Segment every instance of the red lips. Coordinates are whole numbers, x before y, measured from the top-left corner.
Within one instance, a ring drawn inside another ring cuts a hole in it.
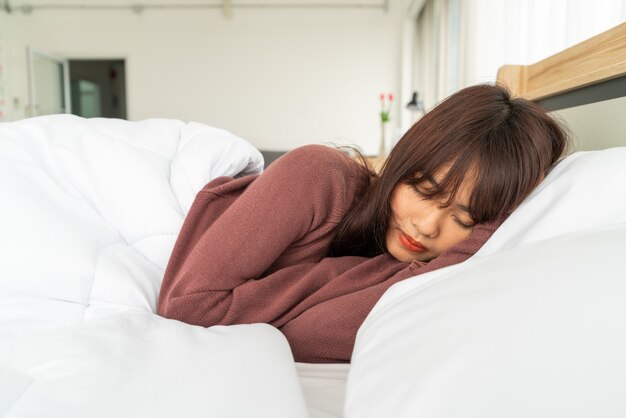
[[[404,232],[399,232],[399,240],[402,245],[407,249],[412,252],[420,253],[424,252],[428,249],[420,243],[414,240],[409,236],[403,233]]]

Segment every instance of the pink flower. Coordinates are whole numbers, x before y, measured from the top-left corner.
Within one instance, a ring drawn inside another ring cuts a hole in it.
[[[387,123],[389,121],[390,111],[391,102],[392,102],[395,96],[391,93],[381,93],[379,96],[381,104],[381,108],[380,117],[383,124]]]

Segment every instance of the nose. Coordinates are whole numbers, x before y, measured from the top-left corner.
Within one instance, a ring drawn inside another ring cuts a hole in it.
[[[439,235],[440,223],[442,212],[439,208],[434,207],[430,210],[426,211],[420,214],[420,216],[414,219],[414,224],[420,234],[425,236],[429,238],[435,238]]]

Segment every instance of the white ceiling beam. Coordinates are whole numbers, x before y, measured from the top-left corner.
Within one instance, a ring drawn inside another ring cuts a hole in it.
[[[56,9],[107,10],[130,10],[136,12],[151,9],[221,9],[225,16],[232,16],[233,9],[378,9],[387,12],[389,8],[389,0],[380,0],[376,2],[350,3],[326,2],[309,1],[305,2],[280,2],[248,3],[235,3],[231,0],[221,0],[221,2],[188,4],[180,3],[148,3],[108,4],[104,2],[66,3],[32,3],[24,2],[9,6],[9,0],[0,0],[0,4],[7,12],[18,10],[27,14],[37,10]]]

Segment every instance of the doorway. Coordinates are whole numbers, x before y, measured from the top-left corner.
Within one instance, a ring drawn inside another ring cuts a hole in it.
[[[71,104],[71,113],[85,118],[100,117],[127,119],[125,75],[125,60],[75,60],[69,59],[69,69]]]

